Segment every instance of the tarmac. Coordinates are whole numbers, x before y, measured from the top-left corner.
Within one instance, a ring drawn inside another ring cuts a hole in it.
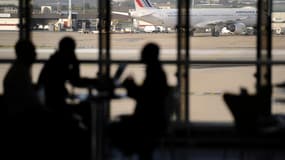
[[[155,42],[159,44],[161,48],[168,49],[173,49],[177,48],[177,35],[174,33],[111,33],[111,48],[116,49],[134,49],[141,48],[145,43],[150,42]],[[219,37],[213,37],[208,34],[204,34],[198,33],[191,37],[190,38],[191,49],[218,49],[251,48],[256,48],[256,41],[257,41],[255,36],[239,35],[223,35]],[[77,44],[77,48],[98,48],[98,34],[85,34],[74,32],[60,32],[36,31],[32,33],[32,39],[35,44],[38,48],[55,48],[60,39],[65,36],[71,36],[76,40]],[[18,32],[1,31],[0,34],[0,47],[2,48],[6,46],[13,46],[17,40],[18,36]],[[272,42],[273,48],[285,49],[284,41],[285,37],[284,35],[273,35]]]
[[[255,82],[254,74],[256,70],[255,66],[246,65],[230,66],[217,66],[206,66],[194,67],[189,70],[190,76],[190,111],[189,116],[191,121],[208,122],[232,122],[232,117],[221,96],[226,92],[239,93],[241,86],[245,88],[251,93],[255,92]],[[191,60],[254,60],[256,55],[256,43],[257,41],[255,36],[241,36],[239,35],[214,37],[204,34],[198,34],[190,38],[191,56]],[[129,33],[127,34],[111,34],[111,51],[113,59],[138,60],[140,51],[144,44],[151,42],[157,43],[162,49],[161,60],[176,60],[177,35],[173,33],[152,33],[148,34],[136,33]],[[80,59],[95,60],[99,57],[95,54],[98,50],[98,34],[83,34],[75,32],[32,32],[32,39],[36,46],[39,59],[46,59],[54,52],[60,39],[65,36],[71,36],[76,40],[77,46],[77,54]],[[13,48],[18,36],[18,32],[0,32],[0,58],[13,58]],[[135,103],[132,99],[126,98],[111,101],[111,115],[113,119],[118,115],[132,113]],[[273,50],[273,59],[281,60],[285,60],[284,46],[285,36],[273,36],[272,42]],[[133,75],[138,83],[142,82],[144,75],[144,69],[142,65],[129,65],[123,75],[122,80],[129,75]],[[273,85],[285,81],[285,67],[281,66],[274,66],[272,70],[272,75]],[[81,76],[95,77],[98,67],[94,64],[81,64]],[[164,65],[167,75],[169,84],[174,86],[177,83],[175,75],[176,71],[176,66],[172,65]],[[285,113],[285,107],[279,103],[275,103],[273,98],[273,103],[272,111],[275,113]],[[33,66],[33,79],[36,84],[38,74],[42,66],[40,63]],[[8,63],[0,65],[0,80],[2,80],[9,67]],[[273,93],[273,97],[283,97],[283,90],[274,89]],[[73,91],[82,93],[88,91],[85,89],[73,89]],[[112,73],[115,71],[117,66],[112,66]],[[0,92],[3,92],[2,85],[0,85]],[[125,92],[121,90],[117,92]]]
[[[232,123],[233,119],[221,96],[226,92],[239,93],[241,88],[246,88],[249,93],[254,93],[256,81],[254,77],[256,70],[255,65],[193,65],[189,71],[190,75],[190,111],[189,116],[191,122],[221,122]],[[230,60],[254,60],[256,55],[256,36],[229,36],[213,37],[204,34],[200,34],[190,38],[191,49],[190,51],[192,60],[215,60],[219,61]],[[186,159],[206,159],[204,160],[222,159],[284,159],[284,154],[283,150],[251,149],[238,149],[229,147],[219,148],[198,148],[168,147],[162,146],[155,149],[153,156],[155,160]],[[173,33],[168,34],[111,34],[111,47],[112,59],[123,60],[138,60],[141,48],[148,42],[154,42],[159,44],[161,48],[161,60],[176,60],[177,36]],[[57,44],[62,37],[67,36],[71,36],[77,41],[77,48],[76,52],[79,59],[86,60],[98,60],[98,34],[83,34],[71,32],[33,32],[32,36],[38,52],[38,59],[46,59],[57,49]],[[0,32],[0,59],[14,59],[13,47],[18,37],[18,32]],[[129,98],[111,100],[111,118],[114,119],[119,115],[132,113],[136,102]],[[273,48],[273,59],[280,60],[285,60],[284,45],[285,36],[273,36],[272,42]],[[129,75],[133,75],[137,83],[142,83],[144,76],[144,66],[137,64],[128,66],[121,79],[122,80]],[[285,113],[285,109],[284,104],[275,102],[274,98],[285,98],[284,91],[274,87],[273,91],[272,108],[272,113]],[[272,77],[273,85],[285,81],[285,67],[280,65],[272,67]],[[97,64],[81,64],[81,76],[86,77],[95,77],[98,70]],[[177,69],[175,65],[164,65],[169,84],[173,86],[177,84],[176,76],[175,76]],[[42,64],[33,64],[32,73],[34,83],[36,83]],[[0,81],[2,82],[10,64],[0,64]],[[112,160],[125,159],[118,151],[114,150],[108,152]],[[75,93],[86,94],[87,88],[75,88],[68,86],[71,92]],[[117,68],[115,64],[111,69],[112,75]],[[129,159],[136,160],[139,158],[135,155]],[[4,92],[1,84],[0,86],[0,93]],[[125,93],[125,90],[118,90],[119,93]],[[202,142],[208,141],[203,139]]]

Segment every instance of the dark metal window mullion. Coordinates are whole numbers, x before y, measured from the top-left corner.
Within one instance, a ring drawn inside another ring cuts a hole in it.
[[[178,18],[177,31],[177,74],[178,86],[180,94],[180,103],[178,117],[178,121],[185,122],[189,122],[189,112],[190,108],[189,97],[189,69],[190,65],[188,61],[189,61],[189,25],[189,8],[190,6],[189,1],[182,0],[178,0],[178,14],[177,20]]]
[[[256,66],[256,89],[257,95],[264,97],[260,99],[264,100],[263,101],[262,104],[263,104],[260,108],[261,112],[266,115],[270,115],[271,113],[271,104],[272,88],[271,71],[272,63],[268,63],[273,61],[272,60],[272,40],[271,23],[272,1],[270,0],[259,0],[257,8],[258,8],[257,25],[257,62],[258,62]]]
[[[190,69],[191,71],[190,64],[191,63],[190,56],[190,46],[189,48],[190,42],[190,2],[189,0],[185,0],[185,14],[186,12],[185,19],[185,24],[186,22],[185,29],[186,27],[185,34],[185,57],[186,61],[185,68],[185,77],[186,81],[185,85],[186,91],[185,93],[187,97],[185,100],[186,109],[185,113],[185,117],[187,122],[190,121],[190,101]]]
[[[18,24],[19,30],[19,39],[22,40],[31,40],[30,32],[31,32],[31,14],[31,7],[30,0],[19,0],[19,9],[18,13],[19,19],[19,26]]]
[[[101,76],[105,76],[109,77],[110,75],[110,46],[110,31],[111,13],[110,15],[111,9],[110,0],[106,0],[102,1],[100,0],[98,1],[99,7],[99,71],[98,75]]]
[[[179,111],[177,113],[177,118],[179,122],[181,119],[181,105],[182,107],[181,102],[182,104],[181,99],[182,101],[181,94],[181,90],[182,86],[181,81],[181,73],[182,71],[180,66],[182,65],[181,48],[180,42],[181,40],[181,28],[178,26],[181,26],[181,18],[180,20],[179,15],[181,15],[181,0],[178,0],[177,3],[178,8],[177,21],[177,27],[176,25],[177,33],[177,86],[179,90],[180,99],[179,104]]]

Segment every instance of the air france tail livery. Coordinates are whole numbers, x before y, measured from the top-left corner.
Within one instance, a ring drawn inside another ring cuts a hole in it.
[[[192,8],[190,11],[190,32],[193,33],[196,28],[211,28],[212,36],[219,36],[222,29],[225,27],[232,32],[237,33],[244,33],[247,27],[256,27],[257,13],[255,8],[248,8]],[[136,19],[145,21],[155,25],[174,28],[177,26],[177,19],[178,9],[161,9],[155,8],[149,0],[134,0],[135,6],[135,10],[130,10],[128,15]]]

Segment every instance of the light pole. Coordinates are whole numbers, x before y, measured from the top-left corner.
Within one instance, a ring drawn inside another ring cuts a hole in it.
[[[61,14],[60,4],[60,0],[57,0],[57,14]]]
[[[71,2],[72,4],[71,0],[69,0],[68,14],[68,18],[69,24],[70,29],[72,29],[72,11]]]
[[[83,0],[83,15],[85,15],[85,0]],[[85,18],[85,17],[84,16],[84,18]]]

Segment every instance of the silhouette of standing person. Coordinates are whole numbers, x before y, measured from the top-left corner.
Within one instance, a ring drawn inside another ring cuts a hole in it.
[[[148,43],[143,49],[141,56],[141,62],[146,65],[146,75],[142,85],[137,85],[132,77],[128,77],[123,83],[127,90],[128,96],[134,98],[136,101],[136,105],[135,109],[134,114],[129,117],[122,117],[121,121],[110,125],[109,132],[111,139],[112,143],[119,148],[123,149],[125,153],[131,153],[136,149],[141,159],[142,160],[152,159],[152,151],[155,144],[155,139],[161,136],[165,131],[168,124],[168,117],[166,117],[165,103],[165,99],[167,95],[168,90],[168,86],[166,76],[164,71],[160,63],[159,58],[159,46],[153,43]]]

